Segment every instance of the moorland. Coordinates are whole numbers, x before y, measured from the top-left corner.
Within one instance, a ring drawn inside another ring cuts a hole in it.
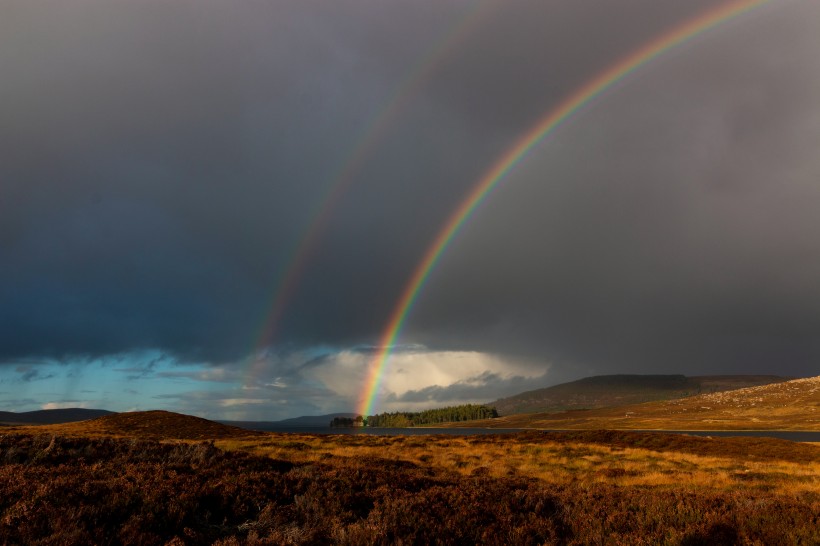
[[[620,430],[523,431],[513,434],[470,436],[392,436],[272,433],[252,431],[168,411],[119,413],[81,422],[0,429],[0,536],[5,544],[720,544],[820,544],[820,445],[765,438],[714,438]],[[773,412],[797,396],[811,407],[817,378],[772,391],[757,391],[756,409]],[[733,405],[750,399],[746,392],[724,394]]]
[[[688,431],[761,430],[797,430],[820,431],[820,377],[810,377],[743,388],[710,392],[687,397],[634,404],[618,404],[592,409],[507,415],[491,420],[473,421],[469,426],[495,428],[585,429],[668,430]],[[463,426],[463,424],[455,423],[448,426]]]
[[[650,402],[685,398],[699,394],[707,394],[783,382],[794,378],[772,375],[734,375],[688,376],[677,374],[649,375],[618,374],[587,377],[577,380],[524,392],[508,397],[499,399],[489,404],[497,409],[499,415],[507,415],[597,409]]]

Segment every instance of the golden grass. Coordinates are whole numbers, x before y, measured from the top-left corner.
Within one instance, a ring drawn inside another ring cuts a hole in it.
[[[737,490],[762,491],[792,496],[813,495],[820,496],[820,448],[815,461],[753,460],[736,457],[719,457],[677,452],[661,452],[640,448],[625,448],[593,443],[541,440],[536,437],[523,435],[507,436],[502,442],[478,437],[411,436],[332,436],[289,434],[271,434],[263,440],[226,439],[217,441],[216,446],[226,450],[238,450],[268,457],[302,463],[320,462],[332,458],[356,459],[375,458],[406,462],[438,472],[449,472],[466,475],[533,478],[551,484],[591,485],[598,483],[616,484],[620,486],[721,491]]]
[[[222,437],[214,443],[172,439],[159,442],[143,439],[67,438],[45,435],[0,434],[0,536],[15,544],[308,544],[571,544],[820,544],[817,519],[820,508],[818,447],[777,440],[723,439],[709,440],[669,434],[593,431],[565,433],[526,433],[472,437],[262,434],[255,438]]]
[[[820,445],[760,439],[711,439],[619,432],[574,432],[547,434],[533,432],[510,435],[464,436],[427,435],[423,436],[400,436],[283,434],[246,431],[191,417],[165,412],[141,412],[67,424],[8,428],[9,432],[68,437],[146,438],[175,443],[209,439],[218,447],[230,451],[240,451],[297,464],[311,464],[335,459],[339,462],[366,460],[394,461],[429,469],[431,473],[500,478],[510,477],[534,479],[553,485],[569,484],[587,486],[605,483],[625,487],[714,491],[747,491],[820,498]]]

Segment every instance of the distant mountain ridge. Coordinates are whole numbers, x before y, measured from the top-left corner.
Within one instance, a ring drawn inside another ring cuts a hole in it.
[[[240,421],[218,420],[217,422],[224,424],[252,430],[271,431],[275,431],[288,428],[293,428],[308,427],[313,428],[328,427],[333,419],[338,417],[345,418],[354,418],[358,415],[354,413],[334,413],[330,414],[315,416],[304,416],[275,421]]]
[[[514,396],[500,399],[487,405],[495,406],[500,416],[612,408],[648,402],[677,400],[701,394],[715,393],[786,382],[793,378],[771,375],[733,375],[707,376],[618,374],[614,375],[594,376],[545,388],[524,392]],[[0,425],[47,425],[79,422],[117,414],[108,410],[79,408],[67,408],[24,412],[0,412]],[[355,418],[356,413],[333,413],[319,416],[305,416],[275,421],[236,421],[220,420],[214,422],[245,429],[261,431],[275,431],[288,428],[311,427],[328,427],[333,418]]]
[[[56,409],[40,410],[25,412],[14,412],[0,411],[0,424],[13,425],[30,425],[35,424],[39,425],[69,423],[93,419],[113,414],[111,411],[99,409],[73,408],[65,408],[63,409]]]
[[[495,406],[501,416],[510,415],[614,407],[654,401],[681,399],[699,394],[725,391],[784,382],[793,378],[770,375],[733,375],[707,376],[618,374],[614,375],[593,376],[570,382],[525,392],[514,396],[500,399],[490,404]]]
[[[100,409],[72,408],[59,409],[39,410],[27,412],[16,412],[0,411],[0,426],[27,425],[52,425],[84,421],[119,414],[116,412]],[[328,427],[331,421],[337,417],[355,418],[357,414],[353,413],[334,413],[318,416],[304,416],[275,421],[243,421],[217,420],[213,422],[249,430],[266,431],[274,431],[286,428],[315,427]]]

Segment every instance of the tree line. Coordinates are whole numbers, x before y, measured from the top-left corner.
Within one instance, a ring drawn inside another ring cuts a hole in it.
[[[467,404],[456,406],[426,410],[419,412],[401,412],[383,413],[367,417],[364,421],[368,427],[383,427],[387,428],[398,427],[409,427],[450,422],[456,422],[482,419],[497,418],[498,414],[495,407],[483,405]]]
[[[330,427],[356,427],[365,426],[365,421],[361,415],[354,418],[344,417],[334,417],[330,424]]]

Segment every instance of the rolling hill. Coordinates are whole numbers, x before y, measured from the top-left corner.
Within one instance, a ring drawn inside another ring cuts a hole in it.
[[[550,387],[529,391],[491,403],[502,416],[526,413],[552,412],[622,406],[653,401],[678,399],[704,393],[727,391],[742,388],[783,382],[793,378],[768,375],[700,376],[689,377],[682,375],[606,375],[590,377]]]
[[[112,414],[114,412],[98,409],[72,408],[67,408],[63,409],[57,409],[41,410],[26,412],[0,412],[0,424],[9,425],[37,425],[67,423],[88,420]]]
[[[491,420],[470,422],[470,426],[485,426],[493,428],[591,429],[676,430],[803,430],[820,431],[820,376],[732,390],[708,393],[684,398],[586,410],[572,410],[560,412],[510,415]]]
[[[179,440],[216,440],[265,435],[264,433],[227,425],[193,416],[159,410],[134,412],[115,413],[87,421],[39,426],[28,431],[22,428],[16,430],[42,434],[47,433],[63,436],[100,437],[125,437],[160,440],[172,439]]]

